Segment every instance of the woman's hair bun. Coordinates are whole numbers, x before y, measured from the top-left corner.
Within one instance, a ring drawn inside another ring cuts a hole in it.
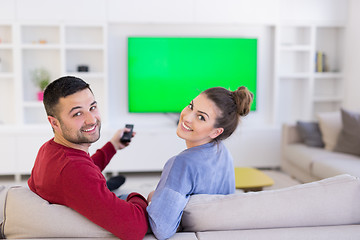
[[[236,90],[232,92],[237,108],[237,113],[241,116],[246,116],[250,111],[251,105],[253,101],[253,93],[248,90],[245,86],[241,86]]]

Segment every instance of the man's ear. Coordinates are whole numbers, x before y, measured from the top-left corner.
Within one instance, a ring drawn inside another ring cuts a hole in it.
[[[59,129],[60,125],[58,120],[56,118],[52,116],[48,116],[48,120],[54,130],[54,131],[58,129]]]
[[[219,136],[219,135],[223,133],[224,129],[222,128],[215,128],[211,134],[210,136],[213,140],[214,139]]]

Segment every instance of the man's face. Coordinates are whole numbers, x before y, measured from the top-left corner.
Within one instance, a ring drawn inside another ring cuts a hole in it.
[[[101,121],[100,114],[97,107],[97,103],[94,98],[94,96],[88,88],[75,93],[64,98],[60,98],[57,107],[57,114],[56,118],[52,118],[58,123],[56,126],[52,123],[55,133],[55,137],[64,141],[64,145],[68,145],[77,148],[74,144],[79,146],[83,145],[87,147],[98,140],[100,136]]]

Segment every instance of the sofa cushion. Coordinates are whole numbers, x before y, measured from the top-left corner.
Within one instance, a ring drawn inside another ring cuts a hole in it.
[[[178,232],[170,238],[172,239],[170,240],[198,240],[196,233],[192,232]],[[141,240],[157,240],[157,238],[151,233],[149,233],[145,235],[145,237]],[[80,239],[78,240],[83,240],[81,239]],[[54,240],[56,240],[55,238]],[[101,240],[103,240],[102,238]]]
[[[354,155],[336,152],[332,152],[332,154],[326,154],[321,158],[314,159],[311,170],[311,175],[315,176],[321,179],[330,177],[341,174],[349,174],[353,176],[360,177],[360,157]]]
[[[342,124],[343,126],[339,136],[337,140],[337,143],[334,149],[334,151],[342,152],[346,153],[353,154],[360,156],[360,114],[348,111],[341,109]]]
[[[23,187],[11,187],[8,191],[5,203],[5,215],[2,229],[6,238],[20,238],[24,239],[31,238],[50,238],[60,237],[64,238],[71,237],[92,237],[105,238],[114,237],[114,235],[97,225],[93,223],[75,211],[65,206],[56,204],[51,204],[34,193],[30,189]]]
[[[323,240],[356,239],[360,239],[360,225],[341,225],[337,226],[330,226],[308,227],[285,228],[263,229],[235,230],[231,231],[220,231],[198,232],[197,236],[199,240],[207,240],[230,239],[235,239],[258,240],[268,240],[272,239],[281,240],[299,240],[310,239]]]
[[[182,226],[185,231],[215,231],[269,228],[315,226],[353,224],[360,224],[360,182],[358,178],[347,175],[341,175],[315,182],[304,184],[282,189],[226,195],[195,195],[191,197],[183,213]]]
[[[297,128],[301,137],[303,141],[307,146],[323,148],[324,147],[324,143],[322,139],[321,131],[320,130],[319,125],[317,122],[313,122],[297,121]]]
[[[308,174],[312,173],[311,172],[312,165],[314,160],[317,159],[325,157],[329,154],[330,155],[334,153],[329,151],[322,149],[324,148],[319,148],[309,147],[303,144],[291,144],[290,145],[286,145],[286,146],[283,150],[283,154],[285,159],[286,158],[288,162],[302,170]]]
[[[317,116],[319,122],[319,126],[322,134],[322,138],[325,145],[325,149],[332,151],[334,150],[337,141],[338,135],[339,135],[342,128],[342,122],[341,118],[340,111],[335,111],[337,112],[330,112],[318,113]]]
[[[0,185],[0,223],[4,222],[3,221],[4,211],[3,213],[5,201],[7,189],[9,189],[6,186]]]

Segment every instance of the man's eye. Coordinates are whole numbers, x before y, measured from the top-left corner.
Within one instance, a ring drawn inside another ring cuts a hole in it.
[[[78,112],[74,114],[73,117],[76,117],[81,115],[81,112]]]
[[[96,106],[92,106],[90,109],[90,111],[92,111],[96,109],[98,107]]]

